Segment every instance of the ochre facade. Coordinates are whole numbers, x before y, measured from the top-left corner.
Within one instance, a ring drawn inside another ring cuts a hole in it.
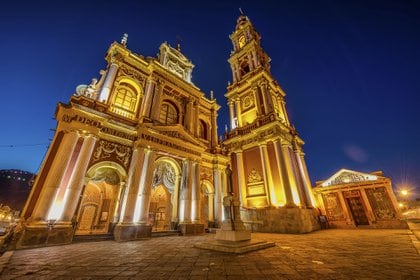
[[[302,148],[303,143],[289,121],[285,106],[285,94],[270,73],[270,59],[260,46],[260,36],[246,16],[240,15],[232,37],[233,49],[229,62],[232,67],[233,83],[228,86],[226,96],[230,112],[231,127],[222,141],[217,134],[218,105],[212,94],[209,99],[192,83],[191,76],[194,65],[178,49],[163,43],[157,58],[145,57],[131,52],[127,47],[127,38],[110,46],[106,56],[107,70],[101,72],[100,81],[92,80],[92,84],[79,86],[67,105],[59,103],[56,111],[57,129],[22,214],[22,228],[18,235],[17,247],[25,247],[69,243],[75,236],[92,235],[112,235],[117,240],[131,240],[150,236],[152,231],[179,230],[184,234],[200,234],[207,228],[220,226],[223,220],[223,198],[228,194],[227,183],[233,180],[233,192],[240,197],[243,218],[248,227],[254,230],[270,232],[308,232],[318,228],[309,178]]]
[[[314,193],[322,214],[326,217],[326,222],[330,228],[352,228],[357,227],[380,228],[407,228],[407,224],[401,220],[401,215],[396,198],[393,192],[390,178],[384,176],[381,171],[369,173],[365,173],[342,169],[325,181],[318,181],[313,191]]]

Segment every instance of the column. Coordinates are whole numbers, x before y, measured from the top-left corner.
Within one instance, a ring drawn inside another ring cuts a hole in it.
[[[97,140],[95,136],[91,135],[87,135],[84,140],[70,179],[69,185],[67,190],[65,196],[66,203],[64,207],[62,216],[60,220],[64,222],[71,222],[77,207],[85,179],[86,174],[89,162],[95,146]]]
[[[180,191],[181,195],[180,204],[180,223],[188,223],[190,222],[191,214],[190,216],[191,204],[190,206],[191,193],[192,177],[190,173],[190,172],[192,168],[191,160],[187,159],[183,161],[182,176]]]
[[[141,176],[142,176],[143,167],[145,160],[145,155],[146,153],[145,148],[140,147],[136,147],[133,151],[130,167],[131,172],[127,183],[128,189],[126,192],[126,198],[124,198],[125,202],[123,205],[122,213],[123,211],[121,222],[124,223],[133,223],[133,220],[136,203],[137,198],[139,190]]]
[[[214,222],[214,193],[210,193],[212,194],[208,194],[208,208],[209,206],[208,213],[208,217],[210,222]]]
[[[353,224],[353,220],[352,216],[349,212],[343,195],[341,191],[337,191],[337,192],[339,199],[340,202],[342,206],[342,209],[344,213],[344,217],[347,223],[349,224]]]
[[[367,215],[370,224],[375,221],[376,221],[376,218],[374,214],[373,210],[371,206],[368,198],[366,192],[365,188],[361,188],[360,190],[361,196],[363,200],[364,205],[366,206],[366,210],[368,211]]]
[[[239,198],[241,199],[241,203],[243,207],[247,207],[246,188],[246,181],[244,171],[243,156],[242,151],[238,151],[240,152],[236,152],[237,168],[237,180],[238,184]]]
[[[200,221],[200,207],[199,209],[200,203],[200,168],[199,163],[195,162],[193,163],[192,174],[191,174],[194,178],[193,177],[192,194],[192,201],[191,205],[192,221],[194,223],[199,223]]]
[[[103,85],[100,92],[99,96],[99,100],[100,102],[107,103],[112,86],[115,80],[116,74],[117,74],[118,66],[116,63],[112,62],[108,70],[108,72]]]
[[[307,206],[309,207],[313,207],[316,205],[314,197],[312,192],[312,188],[306,164],[304,159],[304,155],[303,152],[298,152],[297,157],[298,163],[301,170],[302,175],[305,187],[305,192],[307,196]]]
[[[231,99],[228,103],[229,109],[230,126],[231,130],[232,130],[236,127],[234,123],[234,103]]]
[[[150,117],[151,105],[152,100],[153,98],[153,94],[155,86],[155,83],[152,78],[149,77],[147,80],[145,88],[145,92],[144,99],[142,103],[141,110],[141,117]]]
[[[274,188],[274,184],[272,178],[270,163],[269,161],[267,149],[267,145],[265,143],[263,144],[259,144],[260,156],[261,161],[262,165],[265,189],[265,190],[267,197],[267,202],[272,205],[276,205],[276,197]]]
[[[263,113],[261,107],[261,102],[260,98],[258,94],[258,88],[256,87],[255,86],[252,90],[254,97],[255,103],[256,101],[257,112],[257,116],[261,116]]]
[[[290,144],[286,142],[282,142],[281,145],[282,153],[284,161],[284,166],[289,179],[290,187],[291,191],[292,190],[292,194],[294,203],[301,203],[299,196],[299,192],[297,184],[297,180],[295,175],[295,171],[294,169],[289,147],[290,147]],[[295,192],[293,192],[294,189]]]
[[[257,54],[256,56],[256,52],[254,49],[252,52],[252,56],[255,67],[256,69],[259,65],[258,64]]]
[[[121,202],[122,198],[124,195],[126,187],[126,182],[123,181],[121,182],[120,183],[117,198],[115,206],[114,214],[113,218],[113,222],[115,223],[119,221],[119,215],[120,217],[122,203]]]
[[[159,120],[160,110],[161,103],[161,99],[163,92],[163,87],[162,83],[157,84],[159,85],[155,85],[154,90],[153,100],[151,106],[150,106],[152,109],[150,113],[151,118],[155,120]]]
[[[198,135],[198,129],[199,113],[199,103],[197,100],[194,105],[195,110],[195,114],[193,120],[193,124],[194,132],[193,134],[196,138]]]
[[[289,176],[287,168],[287,164],[285,158],[282,147],[281,148],[280,139],[279,141],[278,139],[274,141],[274,145],[276,157],[277,162],[282,183],[284,195],[285,195],[285,206],[295,206],[291,189],[291,185]]]
[[[139,194],[137,198],[136,209],[134,218],[134,222],[137,222],[141,224],[147,224],[150,204],[153,173],[155,168],[155,164],[156,155],[153,150],[148,149],[145,158],[145,162],[143,168],[142,177],[140,181],[140,187]]]
[[[236,115],[237,119],[238,127],[241,127],[242,125],[241,110],[240,99],[238,98],[235,99],[236,111]]]
[[[287,112],[286,111],[285,102],[282,98],[281,103],[281,107],[283,111],[284,117],[287,125],[288,124],[289,126],[290,122],[289,121]]]
[[[72,156],[79,137],[76,131],[71,131],[66,133],[65,133],[63,137],[47,176],[31,217],[31,220],[35,222],[46,221],[48,213],[54,201]]]
[[[181,185],[180,186],[182,177],[180,174],[176,174],[175,177],[175,185],[173,197],[172,199],[173,203],[171,222],[173,222],[175,223],[179,221],[179,210],[178,212],[179,206],[179,192]]]
[[[214,200],[215,198],[215,205],[214,212],[217,222],[221,223],[222,221],[222,214],[223,210],[222,197],[223,196],[221,180],[221,171],[216,167],[213,172],[214,182],[215,195]]]
[[[189,99],[186,106],[186,112],[187,110],[185,117],[185,127],[186,127],[188,131],[193,132],[192,121],[192,116],[193,104],[193,100],[191,99]]]
[[[212,120],[211,127],[212,125],[211,134],[211,139],[212,143],[211,147],[214,148],[216,148],[218,144],[217,131],[217,111],[213,108],[211,112],[212,112]]]

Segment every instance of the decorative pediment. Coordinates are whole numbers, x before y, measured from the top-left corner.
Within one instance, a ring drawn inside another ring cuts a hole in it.
[[[323,187],[338,185],[344,184],[355,183],[366,181],[373,181],[378,179],[378,176],[367,173],[364,173],[350,170],[346,169],[342,169],[336,173],[328,179],[324,181],[321,185]]]
[[[177,49],[173,48],[166,42],[160,45],[160,52],[158,56],[159,62],[167,69],[181,78],[190,83],[191,83],[191,78],[192,70],[194,66],[189,59],[182,54],[179,47]]]

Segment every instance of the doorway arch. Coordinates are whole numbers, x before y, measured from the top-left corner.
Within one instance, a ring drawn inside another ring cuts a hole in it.
[[[149,222],[152,226],[152,231],[163,231],[176,229],[178,221],[178,211],[179,183],[181,176],[181,169],[178,163],[172,158],[164,156],[155,161],[155,169],[153,173],[152,189],[149,210]]]
[[[86,175],[86,183],[83,190],[83,194],[80,199],[76,217],[76,226],[75,235],[93,235],[107,234],[112,231],[113,227],[118,221],[119,214],[121,206],[120,202],[124,188],[126,176],[125,170],[119,165],[113,162],[101,162],[92,166],[88,171]]]

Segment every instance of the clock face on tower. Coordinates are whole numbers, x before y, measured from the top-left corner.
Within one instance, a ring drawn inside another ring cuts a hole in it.
[[[241,48],[245,45],[246,41],[246,39],[244,35],[240,36],[238,41],[239,45],[239,48]]]

